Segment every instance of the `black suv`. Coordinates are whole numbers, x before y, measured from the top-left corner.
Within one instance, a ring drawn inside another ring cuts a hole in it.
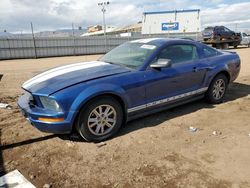
[[[217,26],[213,27],[209,27],[205,28],[203,32],[202,33],[203,39],[204,41],[213,40],[219,41],[222,40],[234,40],[239,38],[240,36],[240,34],[233,31],[223,26]]]

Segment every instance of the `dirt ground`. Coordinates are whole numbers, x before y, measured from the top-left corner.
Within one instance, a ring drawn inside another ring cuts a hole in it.
[[[236,50],[242,60],[242,69],[239,77],[229,89],[224,103],[217,105],[206,104],[203,100],[195,102],[136,120],[127,124],[115,138],[107,141],[105,146],[99,148],[93,143],[87,143],[74,136],[64,135],[59,136],[40,132],[31,126],[21,115],[16,105],[17,98],[23,93],[20,87],[23,82],[34,75],[47,69],[64,64],[98,59],[99,55],[93,56],[84,56],[0,61],[0,74],[4,74],[0,84],[0,102],[6,102],[13,106],[13,110],[0,109],[0,131],[1,135],[0,170],[2,174],[17,169],[30,181],[37,187],[43,187],[44,183],[50,184],[54,187],[166,187],[173,188],[177,187],[242,188],[250,187],[250,98],[250,48],[241,48]],[[187,131],[190,126],[197,127],[198,131],[194,133]],[[220,133],[216,136],[212,134],[215,130]]]

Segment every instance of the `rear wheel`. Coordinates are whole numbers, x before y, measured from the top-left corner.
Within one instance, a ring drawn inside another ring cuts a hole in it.
[[[222,102],[224,98],[228,84],[228,80],[227,78],[224,74],[220,74],[216,76],[211,83],[206,94],[206,98],[209,103],[217,104]]]
[[[221,43],[217,43],[219,44],[216,44],[216,48],[219,49],[223,49],[223,45]]]
[[[80,135],[87,141],[99,142],[107,139],[111,137],[118,131],[122,124],[123,117],[123,113],[122,108],[119,102],[115,99],[111,97],[100,97],[102,98],[98,98],[84,106],[82,110],[80,111],[76,127]]]
[[[223,43],[222,45],[222,49],[226,50],[227,49],[229,48],[229,44],[227,43]]]

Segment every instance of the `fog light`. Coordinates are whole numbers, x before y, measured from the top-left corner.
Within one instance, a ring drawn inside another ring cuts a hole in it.
[[[44,118],[40,117],[39,119],[38,117],[38,120],[44,122],[49,123],[60,122],[64,121],[64,118]]]

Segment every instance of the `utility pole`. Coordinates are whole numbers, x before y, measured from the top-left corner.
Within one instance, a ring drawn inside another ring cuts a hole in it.
[[[33,41],[34,46],[35,58],[37,58],[37,53],[35,40],[33,28],[33,24],[31,21],[31,28]]]
[[[105,44],[105,52],[107,52],[107,43],[106,28],[106,23],[105,16],[106,10],[106,6],[110,4],[110,2],[108,1],[106,2],[102,2],[98,3],[98,6],[102,7],[101,8],[101,10],[103,14],[103,28],[104,32]]]
[[[74,24],[72,21],[72,31],[73,45],[73,55],[76,55],[76,50],[75,37]]]
[[[74,27],[74,23],[72,21],[72,35],[74,38],[75,34]]]

